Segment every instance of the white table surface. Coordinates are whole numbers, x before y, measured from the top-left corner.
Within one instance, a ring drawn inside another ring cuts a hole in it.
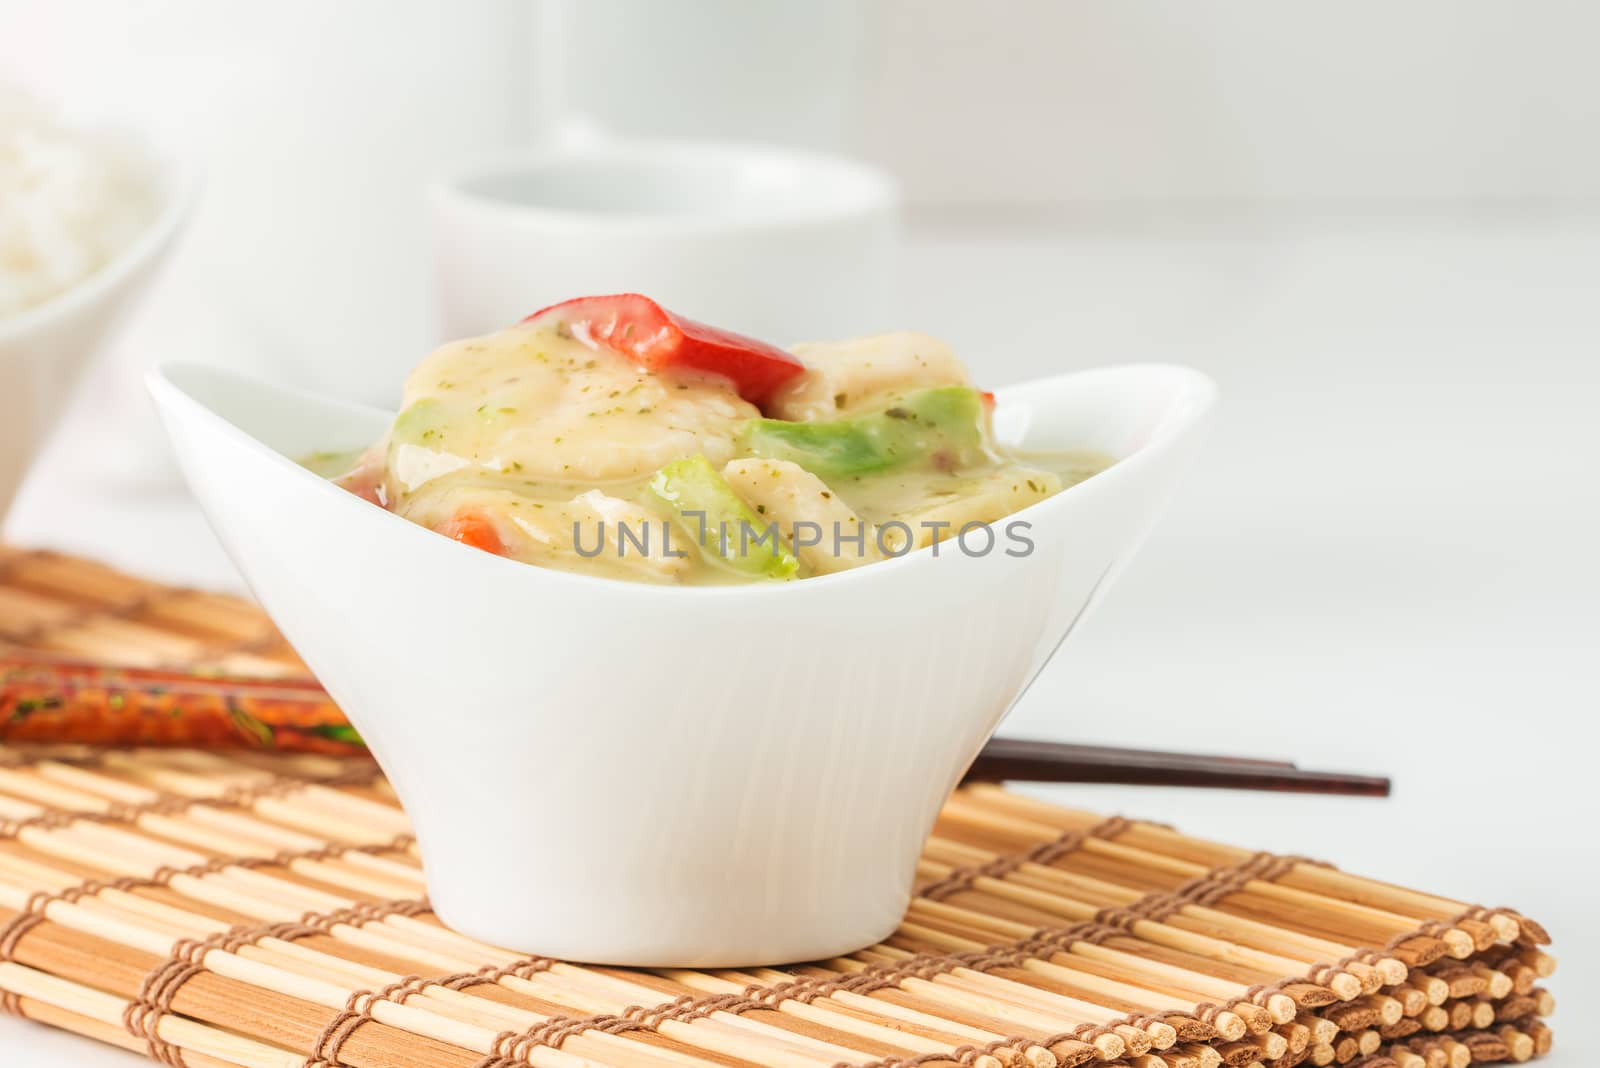
[[[1519,906],[1550,926],[1565,964],[1551,984],[1563,1005],[1553,1065],[1579,1065],[1574,1007],[1600,997],[1595,775],[1600,659],[1600,219],[1520,217],[1461,222],[1397,218],[1285,223],[1263,220],[1139,229],[1063,228],[1046,237],[921,229],[907,250],[902,320],[951,339],[987,382],[1006,382],[1057,368],[1146,359],[1188,362],[1217,376],[1225,392],[1217,435],[1163,524],[1094,619],[1034,687],[1006,727],[1012,734],[1293,757],[1308,765],[1394,774],[1395,797],[1382,802],[1092,786],[1040,790],[1074,804],[1175,822],[1190,832],[1266,849],[1309,852],[1362,872],[1479,902]],[[184,498],[118,493],[83,477],[66,441],[46,456],[6,529],[12,540],[81,550],[154,575],[215,586],[238,581]],[[0,1020],[0,1066],[97,1068],[136,1063],[124,1054],[15,1020]]]

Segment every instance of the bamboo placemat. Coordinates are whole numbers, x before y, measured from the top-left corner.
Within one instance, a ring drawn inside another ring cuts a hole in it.
[[[171,586],[132,576],[95,562],[46,550],[26,550],[0,544],[0,645],[132,667],[208,670],[223,674],[266,677],[307,676],[307,669],[257,606],[241,598]]]
[[[1043,1067],[1094,1062],[1157,1068],[1316,1064],[1442,1068],[1531,1057],[1549,1049],[1551,997],[1539,984],[1554,968],[1543,929],[1526,917],[1346,874],[1324,864],[1193,839],[1165,826],[1056,807],[990,786],[965,787],[947,802],[919,866],[917,891],[896,934],[851,956],[772,970],[630,970],[523,956],[449,932],[430,913],[406,818],[369,761],[193,750],[0,747],[0,1008],[180,1065],[276,1068],[507,1068],[518,1063],[561,1068]],[[0,549],[0,638],[29,648],[136,664],[293,675],[304,670],[254,608],[242,601],[162,587],[64,557]]]

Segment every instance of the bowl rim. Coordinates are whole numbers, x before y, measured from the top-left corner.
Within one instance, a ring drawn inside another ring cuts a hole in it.
[[[159,209],[134,240],[89,275],[41,303],[8,318],[0,318],[0,346],[80,313],[85,308],[103,299],[160,256],[186,219],[198,195],[199,179],[197,169],[185,162],[178,152],[137,127],[123,122],[101,121],[92,116],[81,119],[71,116],[73,126],[100,127],[130,136],[145,159],[149,178],[161,199]]]
[[[445,207],[492,219],[504,225],[535,225],[541,228],[569,228],[635,236],[640,232],[722,234],[758,232],[849,220],[899,210],[900,188],[893,176],[880,168],[852,158],[788,146],[724,139],[648,137],[598,137],[561,141],[545,146],[500,151],[479,155],[434,176],[428,186],[429,199],[436,209]],[[619,164],[674,164],[709,160],[733,169],[743,166],[780,166],[829,183],[833,194],[825,199],[800,199],[761,213],[700,213],[670,214],[637,210],[599,211],[503,199],[469,187],[476,181],[542,168],[596,162]]]
[[[196,397],[172,377],[196,374],[234,381],[351,413],[394,418],[387,410],[320,394],[304,388],[271,382],[224,367],[190,361],[162,361],[146,373],[146,387],[161,409],[174,402],[187,407],[245,448],[264,454],[263,459],[290,477],[300,479],[367,511],[380,522],[392,522],[395,536],[414,539],[415,545],[431,544],[441,551],[458,553],[459,567],[501,569],[482,573],[505,577],[506,581],[551,583],[603,597],[699,598],[769,596],[768,589],[784,587],[786,596],[828,595],[847,583],[868,581],[931,560],[961,558],[962,553],[936,553],[931,545],[868,565],[797,581],[691,585],[656,584],[542,567],[489,554],[455,542],[401,516],[356,497],[257,438]],[[1189,396],[1189,408],[1182,419],[1101,472],[1004,518],[1043,514],[1107,493],[1171,448],[1178,439],[1204,427],[1217,399],[1218,387],[1210,375],[1176,363],[1144,362],[1101,366],[1039,377],[996,389],[1000,402],[1009,394],[1098,378],[1149,376],[1179,384]],[[513,580],[508,577],[515,572],[529,577]]]

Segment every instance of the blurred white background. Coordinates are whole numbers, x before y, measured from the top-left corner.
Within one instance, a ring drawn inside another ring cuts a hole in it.
[[[1009,732],[1294,757],[1309,765],[1393,772],[1397,796],[1387,803],[1085,788],[1053,793],[1261,847],[1317,852],[1354,869],[1533,912],[1552,926],[1568,964],[1553,986],[1569,1007],[1597,996],[1592,773],[1600,704],[1600,72],[1600,6],[1575,2],[1108,2],[905,0],[779,5],[602,0],[542,4],[283,0],[272,5],[0,0],[0,73],[62,96],[114,97],[184,137],[207,174],[206,200],[178,257],[10,517],[10,538],[80,549],[158,575],[214,585],[237,581],[185,499],[86,481],[81,449],[113,412],[140,406],[128,368],[168,354],[233,361],[343,392],[379,397],[432,342],[421,187],[428,174],[460,156],[544,137],[559,119],[580,116],[608,130],[773,140],[859,155],[891,169],[905,185],[909,222],[892,325],[945,335],[988,382],[1001,383],[1061,369],[1151,358],[1191,363],[1220,379],[1225,397],[1214,443],[1138,563],[1014,714]],[[24,1048],[27,1067],[81,1047],[0,1023],[0,1049]],[[1575,1021],[1558,1040],[1557,1064],[1578,1064]]]
[[[709,121],[728,134],[854,150],[898,173],[919,216],[955,209],[981,214],[1107,215],[1118,220],[1138,212],[1183,213],[1240,207],[1347,208],[1375,204],[1455,211],[1491,203],[1593,206],[1600,189],[1600,148],[1593,137],[1600,101],[1591,52],[1600,24],[1594,5],[1559,0],[1513,5],[1492,0],[1318,3],[1244,0],[1213,6],[1169,0],[1093,3],[1046,0],[888,0],[761,7],[728,0],[682,5],[604,0],[557,8],[582,40],[640,71],[638,83],[586,68],[574,102],[609,127],[632,131],[704,132]],[[637,86],[672,84],[673,93],[639,93]]]

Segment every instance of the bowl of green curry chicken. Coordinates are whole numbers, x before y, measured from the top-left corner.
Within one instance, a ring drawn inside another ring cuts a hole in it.
[[[547,309],[500,333],[443,346],[407,379],[402,410],[379,442],[357,454],[321,454],[307,462],[343,486],[407,519],[477,548],[531,565],[645,582],[697,585],[801,580],[883,561],[947,539],[954,549],[1012,540],[982,529],[1109,467],[1115,457],[1094,448],[1023,450],[997,442],[991,428],[994,394],[978,389],[949,346],[924,334],[900,332],[785,350],[678,317],[642,295],[576,299]]]
[[[190,484],[224,545],[265,607],[371,746],[414,823],[435,911],[462,932],[528,953],[643,966],[744,966],[833,956],[879,940],[895,927],[910,895],[919,849],[943,799],[1013,702],[1094,605],[1143,538],[1197,447],[1215,391],[1204,375],[1173,365],[1140,365],[1071,373],[987,392],[941,342],[902,332],[784,349],[695,322],[637,294],[569,300],[493,335],[447,344],[411,372],[399,413],[347,404],[197,365],[159,367],[149,383]]]

